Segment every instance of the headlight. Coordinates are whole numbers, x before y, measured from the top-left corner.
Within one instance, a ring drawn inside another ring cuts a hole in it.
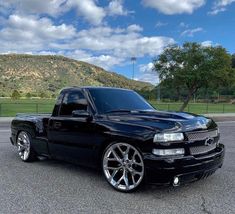
[[[152,153],[159,156],[167,156],[180,155],[184,155],[185,151],[184,148],[177,148],[173,149],[154,149],[153,148]]]
[[[176,141],[180,141],[184,140],[184,136],[183,133],[159,133],[154,136],[154,140],[152,141],[157,142],[163,142]]]

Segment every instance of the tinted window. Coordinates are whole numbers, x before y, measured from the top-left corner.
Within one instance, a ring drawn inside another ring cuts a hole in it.
[[[116,89],[89,89],[89,91],[94,102],[99,113],[106,113],[110,111],[117,110],[153,110],[153,107],[149,104],[139,95],[136,92],[128,90]]]
[[[56,102],[55,105],[53,112],[53,116],[57,116],[58,115],[60,106],[64,95],[64,93],[60,93],[59,97],[58,97]]]
[[[73,91],[75,92],[70,92],[65,94],[62,104],[60,112],[61,117],[62,116],[71,116],[73,111],[76,110],[87,110],[86,100],[82,92],[78,91]]]

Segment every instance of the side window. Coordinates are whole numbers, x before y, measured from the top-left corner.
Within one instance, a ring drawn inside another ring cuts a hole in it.
[[[60,107],[64,94],[65,93],[60,93],[60,94],[56,101],[54,109],[52,115],[56,116],[55,115],[57,116],[59,112]]]
[[[76,110],[87,110],[86,100],[84,96],[81,91],[73,91],[75,92],[70,92],[65,94],[61,107],[60,111],[60,115],[63,116],[71,116],[73,111]]]

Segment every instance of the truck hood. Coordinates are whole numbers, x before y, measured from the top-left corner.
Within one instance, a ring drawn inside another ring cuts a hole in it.
[[[180,131],[184,132],[189,131],[197,131],[216,128],[217,126],[213,120],[209,118],[203,116],[182,112],[175,112],[155,111],[145,111],[147,112],[124,113],[116,113],[108,116],[108,120],[128,124],[132,126],[141,126],[155,130],[160,131]]]

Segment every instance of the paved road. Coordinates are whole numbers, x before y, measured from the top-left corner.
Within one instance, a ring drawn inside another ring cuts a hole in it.
[[[220,214],[235,213],[235,123],[225,123],[220,123],[220,128],[222,137],[221,141],[226,145],[226,156],[223,168],[219,170],[212,176],[204,180],[184,186],[178,188],[149,186],[143,187],[140,191],[130,194],[119,193],[110,188],[99,173],[88,169],[61,162],[48,160],[40,161],[33,163],[23,163],[17,156],[15,148],[10,145],[9,138],[9,129],[7,124],[0,124],[0,214],[17,213],[35,213],[94,213],[178,213],[216,213]]]

